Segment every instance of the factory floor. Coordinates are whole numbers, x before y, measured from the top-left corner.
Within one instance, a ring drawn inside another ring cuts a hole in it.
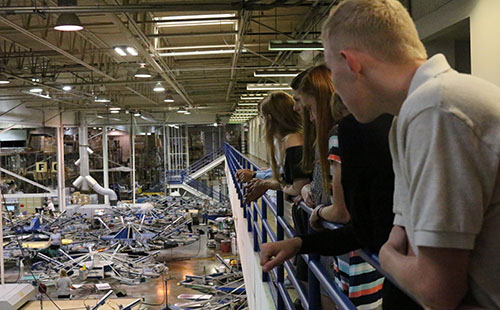
[[[221,266],[220,262],[215,258],[215,254],[219,254],[224,258],[231,258],[235,256],[230,253],[223,253],[219,250],[211,249],[206,246],[207,242],[206,234],[200,236],[200,241],[189,245],[162,251],[157,260],[166,262],[169,269],[168,273],[162,278],[152,279],[147,279],[146,282],[135,285],[122,284],[117,280],[107,278],[99,281],[95,280],[87,280],[82,288],[75,290],[72,299],[75,300],[82,299],[86,300],[85,304],[92,306],[96,303],[99,298],[103,296],[106,291],[97,292],[93,284],[96,283],[109,283],[115,292],[121,291],[126,293],[127,300],[138,298],[145,298],[145,303],[141,309],[149,309],[153,310],[164,309],[166,298],[171,305],[178,303],[178,302],[187,302],[176,297],[181,294],[204,294],[198,291],[178,285],[177,283],[183,280],[185,275],[203,275],[204,270],[208,274],[216,272],[215,267]],[[48,294],[60,308],[65,309],[65,301],[57,299],[57,293],[55,288],[48,286]],[[6,273],[7,281],[14,281],[17,276],[17,271]],[[33,302],[30,304],[26,304],[21,310],[33,309],[33,304],[38,302]],[[120,304],[119,299],[115,299],[109,304]],[[167,286],[167,298],[165,296],[165,281]],[[50,309],[50,301],[44,304]],[[81,284],[74,280],[73,284]],[[44,300],[48,300],[45,295]]]

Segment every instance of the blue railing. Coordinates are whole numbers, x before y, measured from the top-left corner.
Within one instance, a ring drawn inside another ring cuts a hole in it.
[[[222,203],[222,202],[226,202],[230,199],[225,195],[222,194],[222,192],[214,190],[212,187],[208,186],[201,182],[197,180],[186,175],[184,175],[183,180],[184,183],[212,198],[217,200]]]
[[[190,164],[185,170],[185,172],[189,175],[190,175],[198,171],[218,158],[224,155],[224,151],[222,146],[220,148],[208,154],[196,161]]]
[[[259,201],[248,204],[244,203],[245,188],[236,180],[236,170],[243,169],[258,170],[258,166],[243,155],[229,144],[225,144],[226,161],[245,217],[247,221],[248,232],[253,233],[254,251],[258,252],[262,243],[284,240],[285,235],[290,238],[295,236],[295,231],[286,221],[284,217],[284,206],[283,193],[278,190],[275,201],[265,194]],[[277,309],[295,309],[284,283],[284,271],[286,270],[290,281],[298,294],[304,309],[317,310],[321,309],[320,294],[319,289],[321,285],[340,310],[352,310],[357,309],[350,300],[339,288],[320,263],[318,255],[306,255],[301,255],[308,265],[309,270],[308,277],[308,287],[304,288],[296,277],[293,265],[287,260],[282,266],[273,269],[269,274],[263,272],[262,276],[263,282],[268,282],[276,302]],[[377,256],[365,250],[357,250],[358,254],[389,280],[394,283],[393,279],[382,270]],[[270,210],[276,220],[276,234],[271,227],[267,217]],[[320,223],[327,229],[338,229],[341,225],[324,221]],[[299,206],[309,214],[313,211],[303,203]]]

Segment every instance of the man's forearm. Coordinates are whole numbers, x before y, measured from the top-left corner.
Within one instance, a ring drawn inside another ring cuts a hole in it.
[[[429,263],[424,261],[425,259],[409,255],[404,255],[397,251],[393,247],[384,247],[379,254],[383,269],[391,275],[397,282],[402,287],[411,295],[417,299],[417,301],[427,309],[440,310],[452,310],[456,309],[464,295],[467,287],[466,280],[464,277],[448,278],[432,268],[429,268]],[[452,280],[453,285],[449,284]]]

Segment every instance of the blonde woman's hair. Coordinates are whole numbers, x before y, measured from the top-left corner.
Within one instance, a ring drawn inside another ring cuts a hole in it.
[[[299,114],[293,110],[294,100],[292,96],[284,92],[272,92],[262,100],[259,106],[260,112],[265,121],[265,138],[274,178],[280,180],[279,168],[276,158],[276,152],[274,142],[274,137],[277,136],[283,138],[287,135],[293,133],[301,133],[302,129],[301,118]],[[284,152],[280,152],[281,160],[279,161],[283,162]]]
[[[67,273],[65,269],[61,269],[60,272],[60,277],[67,277]]]
[[[367,51],[374,57],[390,63],[405,63],[409,61],[419,59],[424,60],[428,58],[425,48],[420,40],[414,23],[405,7],[398,0],[345,0],[339,4],[337,8],[333,10],[323,26],[322,37],[324,44],[332,48],[334,53],[347,48],[357,48]]]
[[[329,132],[336,122],[333,117],[336,112],[332,109],[335,107],[331,105],[331,101],[334,94],[334,88],[331,79],[331,71],[324,65],[320,65],[310,69],[307,74],[302,80],[297,92],[312,96],[316,103],[316,124],[314,141],[305,135],[304,140],[304,145],[313,145],[316,147],[311,149],[304,147],[303,154],[303,158],[301,163],[304,169],[310,162],[310,158],[314,158],[314,149],[318,150],[323,182],[323,187],[325,192],[329,192],[331,187],[330,176],[330,168],[328,160],[328,150]]]

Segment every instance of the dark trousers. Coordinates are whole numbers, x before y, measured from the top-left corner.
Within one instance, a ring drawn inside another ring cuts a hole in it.
[[[410,298],[403,292],[393,284],[393,283],[386,279],[383,285],[383,302],[382,306],[383,310],[422,310],[424,309]]]

